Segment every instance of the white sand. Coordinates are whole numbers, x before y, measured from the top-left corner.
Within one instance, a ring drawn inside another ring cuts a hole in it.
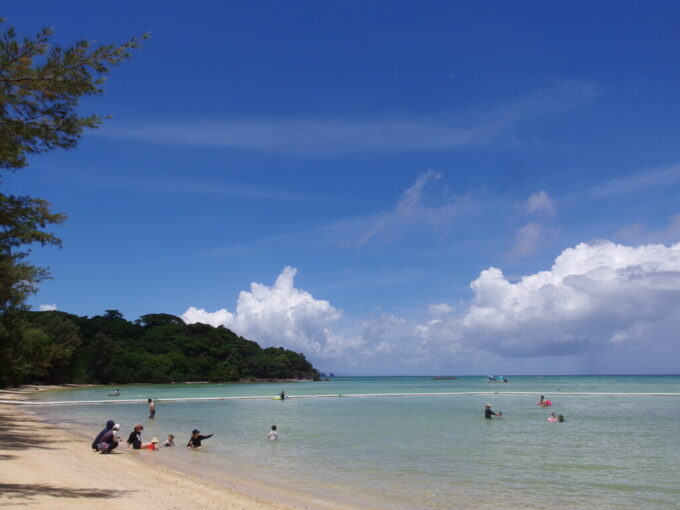
[[[0,403],[0,508],[73,509],[180,509],[279,510],[297,508],[317,508],[312,501],[288,506],[277,504],[260,497],[208,482],[158,466],[150,466],[122,448],[121,453],[105,455],[90,452],[90,439],[75,438],[64,431],[55,429],[25,413],[14,405]]]

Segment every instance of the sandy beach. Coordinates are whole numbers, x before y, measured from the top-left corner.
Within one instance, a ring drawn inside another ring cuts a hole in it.
[[[150,466],[123,449],[118,454],[102,455],[91,452],[89,446],[90,438],[78,438],[39,421],[12,404],[0,404],[0,505],[4,508],[73,509],[134,509],[138,508],[183,509],[195,508],[253,510],[279,510],[310,507],[306,505],[285,506],[223,486],[214,484],[158,466]]]

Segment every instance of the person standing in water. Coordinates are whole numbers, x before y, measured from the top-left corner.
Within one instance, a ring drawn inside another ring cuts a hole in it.
[[[148,399],[149,419],[154,419],[156,410],[155,409],[155,405],[154,401],[150,398]]]
[[[492,405],[490,404],[486,404],[485,407],[485,418],[488,419],[492,419],[493,416],[499,416],[498,414],[493,411],[492,410]]]
[[[272,425],[271,427],[271,431],[268,433],[267,438],[269,440],[277,440],[278,438],[277,426],[276,425]]]
[[[195,429],[192,431],[192,435],[187,445],[187,448],[201,448],[202,446],[201,441],[209,438],[213,436],[213,433],[206,436],[201,435],[199,429]]]

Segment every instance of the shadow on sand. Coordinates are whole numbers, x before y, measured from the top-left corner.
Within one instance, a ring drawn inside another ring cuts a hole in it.
[[[0,405],[0,450],[18,450],[32,448],[43,448],[47,449],[52,448],[51,441],[39,432],[38,426],[33,419],[18,415],[13,415],[4,405]]]
[[[44,496],[70,498],[112,498],[119,497],[129,492],[109,489],[63,488],[42,484],[22,484],[0,483],[0,498],[6,498],[10,499],[21,498],[31,498],[39,495]]]

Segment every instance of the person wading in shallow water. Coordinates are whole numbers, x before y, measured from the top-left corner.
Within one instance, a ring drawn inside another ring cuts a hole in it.
[[[192,431],[192,435],[187,445],[187,448],[201,448],[202,446],[201,441],[209,438],[213,436],[213,433],[206,436],[201,435],[199,429],[195,429]]]
[[[155,417],[156,410],[155,409],[155,405],[154,401],[150,398],[148,399],[149,419],[154,419]]]
[[[485,417],[486,419],[490,419],[494,416],[498,417],[500,413],[496,414],[493,410],[492,412],[492,408],[491,404],[486,404],[485,407]]]

